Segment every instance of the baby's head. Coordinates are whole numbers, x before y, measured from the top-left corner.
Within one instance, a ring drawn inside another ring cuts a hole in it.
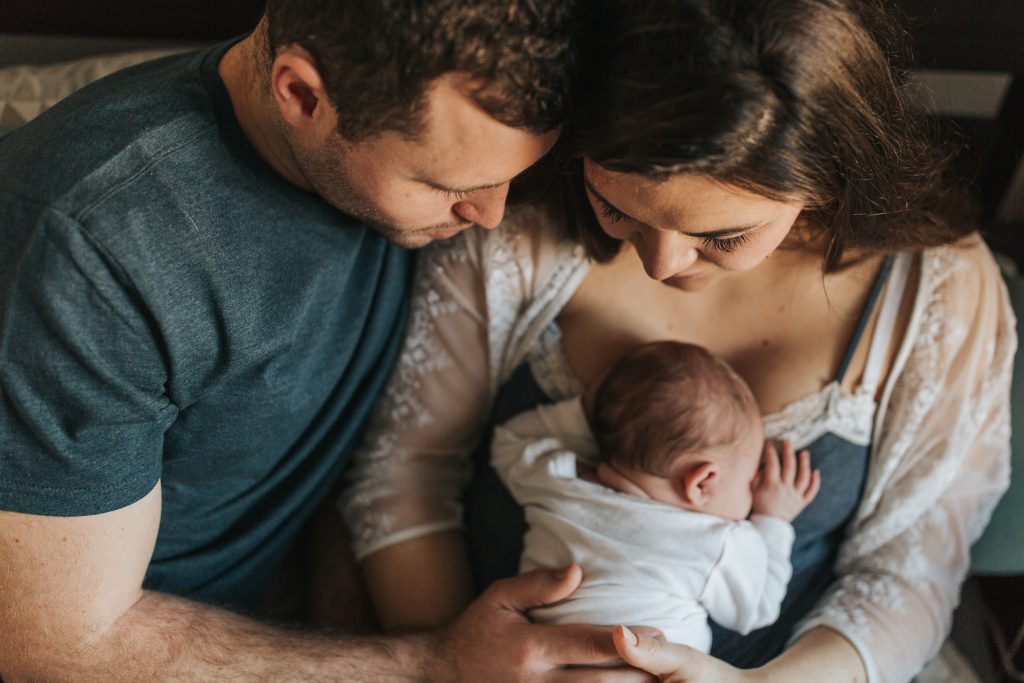
[[[594,398],[591,423],[602,457],[601,480],[623,491],[635,486],[652,498],[678,506],[734,519],[746,519],[751,507],[751,482],[757,471],[763,445],[761,417],[755,400],[747,384],[723,361],[696,345],[662,340],[642,346],[623,357],[602,381]]]

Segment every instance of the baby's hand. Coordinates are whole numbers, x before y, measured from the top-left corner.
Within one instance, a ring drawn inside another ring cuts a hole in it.
[[[814,499],[820,488],[820,471],[811,469],[809,452],[805,450],[795,455],[791,443],[787,440],[782,441],[782,455],[778,454],[774,444],[766,440],[763,452],[761,469],[752,486],[753,496],[752,513],[772,516],[790,522]]]

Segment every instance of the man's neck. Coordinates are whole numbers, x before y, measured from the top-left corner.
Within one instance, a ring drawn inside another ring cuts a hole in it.
[[[277,112],[269,93],[269,75],[261,74],[258,65],[260,60],[265,60],[265,47],[261,44],[263,27],[261,24],[252,34],[233,46],[225,53],[218,66],[218,72],[228,93],[236,119],[245,136],[258,155],[280,175],[293,185],[308,191],[313,191],[298,167],[290,148],[280,132],[280,124],[274,120]]]

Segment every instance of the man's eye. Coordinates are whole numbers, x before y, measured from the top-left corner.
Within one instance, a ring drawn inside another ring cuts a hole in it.
[[[447,199],[457,201],[465,199],[469,196],[470,193],[466,191],[455,191],[438,188],[435,190]]]

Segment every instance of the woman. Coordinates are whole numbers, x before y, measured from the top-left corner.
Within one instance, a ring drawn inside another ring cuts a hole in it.
[[[1009,373],[1015,341],[1005,292],[990,254],[958,212],[959,197],[942,182],[942,163],[919,134],[879,33],[894,25],[875,3],[862,0],[655,0],[644,2],[594,2],[585,32],[577,118],[567,135],[578,163],[564,173],[567,218],[550,208],[517,211],[494,232],[473,231],[423,253],[405,352],[354,472],[345,507],[381,620],[395,627],[441,622],[459,611],[472,594],[460,526],[459,495],[468,478],[467,455],[482,435],[496,397],[503,417],[530,404],[520,387],[497,396],[508,380],[534,382],[538,400],[557,400],[579,393],[621,354],[647,341],[667,338],[699,344],[727,360],[751,386],[765,419],[766,435],[808,449],[822,474],[822,493],[795,521],[794,573],[778,624],[744,638],[718,629],[711,659],[672,649],[646,659],[617,634],[625,660],[676,680],[832,680],[907,681],[943,641],[969,560],[968,551],[1008,480]],[[561,236],[558,225],[568,223],[574,240]],[[740,672],[719,660],[757,668]]]

